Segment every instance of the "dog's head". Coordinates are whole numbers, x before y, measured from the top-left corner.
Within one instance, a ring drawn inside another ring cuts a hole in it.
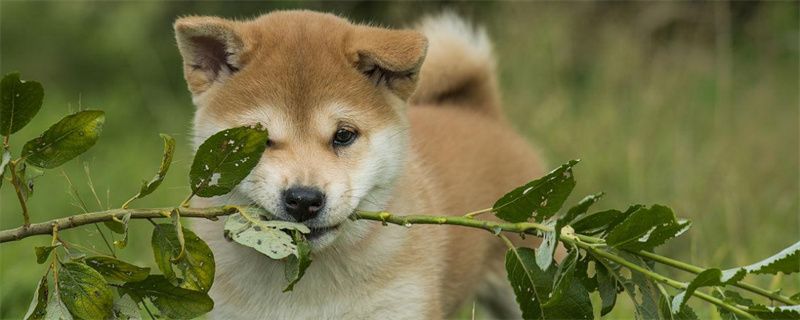
[[[215,132],[232,127],[260,123],[268,129],[270,138],[267,149],[256,167],[231,195],[220,200],[259,205],[273,213],[277,219],[302,222],[315,231],[309,236],[313,247],[318,250],[331,244],[345,232],[347,219],[356,209],[379,210],[385,205],[395,179],[403,168],[407,145],[405,109],[406,101],[415,89],[418,73],[426,52],[426,40],[420,33],[355,25],[333,15],[301,11],[287,11],[268,14],[251,21],[234,21],[212,17],[184,17],[174,23],[177,40],[184,64],[184,75],[197,108],[194,123],[195,147]]]

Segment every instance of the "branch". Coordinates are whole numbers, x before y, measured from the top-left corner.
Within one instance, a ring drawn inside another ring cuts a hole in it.
[[[117,209],[76,215],[21,227],[0,231],[0,243],[18,240],[36,235],[50,235],[55,225],[60,231],[84,225],[110,221],[115,218],[119,219],[127,213],[131,213],[131,219],[149,219],[170,217],[170,212],[176,209],[180,210],[181,217],[200,218],[215,220],[219,217],[233,214],[238,212],[237,206],[221,206],[223,207],[197,208],[172,207],[139,209]],[[539,232],[548,232],[554,230],[549,226],[532,222],[510,223],[474,219],[470,216],[397,215],[386,212],[378,212],[358,211],[351,217],[355,220],[366,220],[379,221],[385,224],[392,224],[406,226],[417,224],[455,225],[482,229],[497,234],[501,232],[509,232],[535,235]],[[696,274],[702,272],[703,268],[645,251],[630,252],[631,253],[669,266]],[[769,292],[756,286],[740,282],[733,285],[787,305],[796,304],[787,297]],[[576,239],[583,243],[596,244],[604,244],[603,239],[577,234],[573,236],[562,234],[561,239],[570,242]],[[709,296],[704,298],[714,298]]]
[[[524,222],[520,223],[511,223],[477,220],[467,216],[436,216],[414,215],[394,215],[387,212],[373,212],[359,211],[353,217],[357,219],[372,220],[404,226],[415,224],[442,224],[466,226],[487,230],[496,234],[502,231],[536,235],[537,231],[548,232],[553,231],[552,227],[537,223]],[[639,256],[675,268],[696,274],[705,270],[704,268],[668,258],[657,254],[645,251],[627,251]],[[779,301],[787,305],[793,305],[797,303],[786,297],[743,282],[737,282],[732,285],[776,301]],[[597,244],[604,244],[603,239],[576,234],[573,236],[584,243]],[[698,296],[712,303],[713,297],[701,294]],[[561,233],[560,240],[570,241],[570,236]]]
[[[111,221],[115,218],[120,219],[127,213],[131,213],[131,219],[144,219],[163,218],[170,217],[170,211],[177,209],[181,211],[181,217],[203,218],[215,220],[219,217],[237,213],[238,209],[234,206],[223,206],[224,207],[201,208],[177,208],[171,207],[143,209],[114,209],[105,211],[81,214],[29,225],[7,230],[0,231],[0,243],[18,240],[36,235],[48,235],[52,234],[53,227],[57,226],[59,230],[64,230],[73,228],[84,225],[98,223],[107,221]]]

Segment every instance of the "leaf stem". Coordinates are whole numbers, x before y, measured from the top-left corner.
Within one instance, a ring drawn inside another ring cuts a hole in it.
[[[464,214],[464,217],[469,218],[473,218],[481,214],[487,213],[492,211],[495,209],[493,208],[487,208],[479,210],[470,212]]]
[[[23,228],[27,228],[30,224],[30,219],[28,209],[26,196],[22,192],[22,188],[26,188],[21,183],[20,178],[18,177],[16,168],[18,163],[21,159],[17,159],[10,162],[9,167],[11,175],[11,182],[15,189],[16,194],[22,210],[23,218]]]

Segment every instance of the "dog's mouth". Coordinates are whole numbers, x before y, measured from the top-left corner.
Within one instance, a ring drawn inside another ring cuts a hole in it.
[[[310,227],[311,232],[305,236],[307,239],[312,240],[317,239],[323,236],[336,231],[339,227],[339,225],[333,225],[335,226],[323,227],[316,228],[314,227]]]
[[[306,239],[311,240],[317,239],[323,236],[331,233],[337,231],[341,224],[336,224],[336,225],[324,227],[318,227],[308,226],[311,232],[305,235]],[[278,217],[263,215],[259,215],[262,220],[277,220],[281,221],[283,219],[276,218]]]

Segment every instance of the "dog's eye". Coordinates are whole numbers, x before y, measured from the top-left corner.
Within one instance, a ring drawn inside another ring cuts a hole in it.
[[[272,147],[274,145],[274,141],[272,139],[268,139],[266,143],[267,148],[268,147]]]
[[[351,144],[356,140],[357,134],[354,130],[345,128],[341,128],[336,131],[333,137],[332,143],[334,147],[340,147],[347,146]]]

